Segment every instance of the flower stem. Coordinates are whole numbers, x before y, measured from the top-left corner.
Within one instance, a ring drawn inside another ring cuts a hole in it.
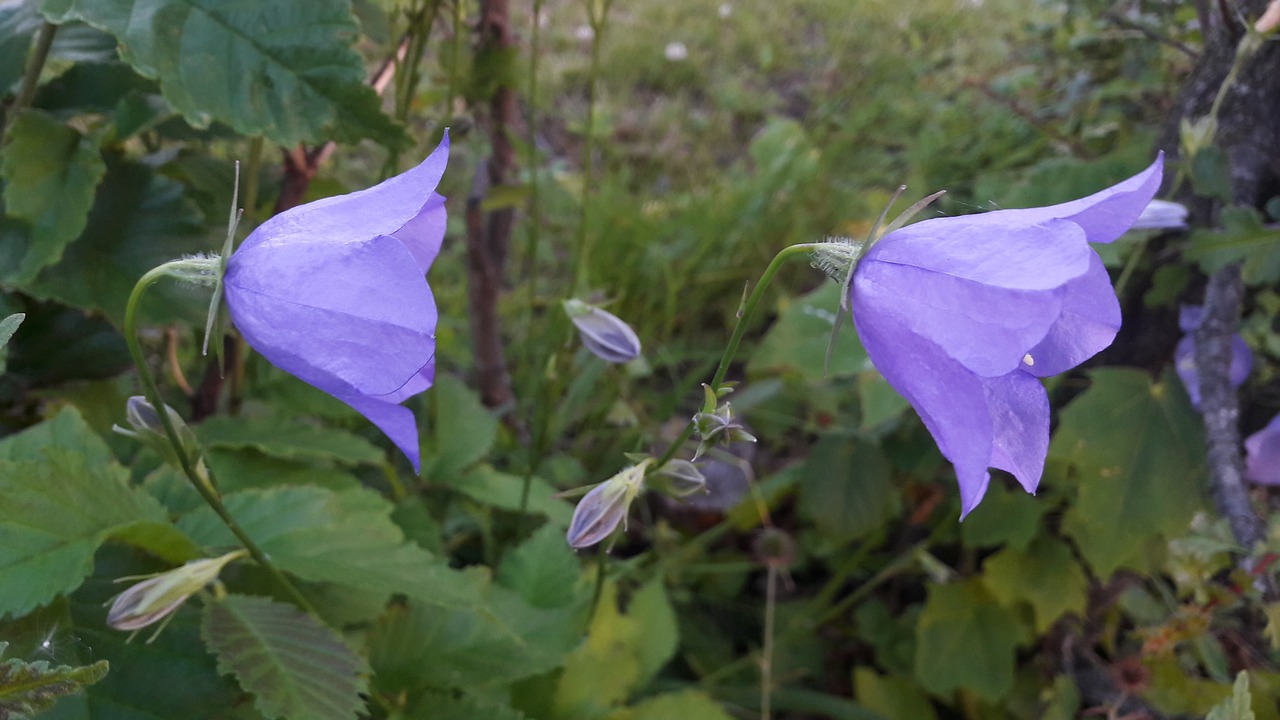
[[[582,156],[582,196],[573,271],[573,280],[570,287],[573,294],[581,294],[587,281],[586,268],[590,254],[587,222],[593,185],[594,134],[596,94],[600,63],[600,50],[610,8],[611,0],[587,0],[589,25],[592,30],[590,62],[587,81],[587,114],[585,122]]]
[[[49,54],[58,26],[46,21],[38,29],[34,47],[28,59],[18,92],[13,103],[8,112],[8,119],[10,124],[22,110],[31,105],[37,90],[40,76]]]
[[[176,451],[182,470],[196,490],[248,552],[273,578],[300,607],[312,615],[319,615],[314,607],[269,559],[266,555],[244,531],[226,509],[210,483],[197,473],[193,461],[179,439],[154,378],[146,362],[138,339],[137,326],[137,313],[146,290],[159,279],[167,275],[169,266],[181,260],[161,265],[149,271],[140,278],[131,293],[126,309],[124,332],[129,350],[138,369],[144,393],[149,403],[155,408],[163,426],[167,438]]]
[[[819,247],[821,243],[790,245],[777,253],[764,272],[739,312],[736,325],[709,385],[714,389],[721,385],[735,356],[748,325],[766,289],[785,261],[798,254],[807,254]],[[656,462],[654,468],[659,468],[674,457],[678,451],[694,432],[694,424],[691,420],[686,426],[679,437],[673,442]]]

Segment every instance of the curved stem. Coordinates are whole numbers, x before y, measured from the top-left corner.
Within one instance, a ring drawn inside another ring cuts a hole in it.
[[[739,312],[737,323],[709,385],[714,389],[721,385],[735,356],[750,320],[766,289],[784,262],[797,254],[808,253],[819,247],[820,243],[793,245],[780,250],[767,267]],[[674,457],[680,448],[694,433],[694,426],[692,419],[678,437],[655,463],[654,468],[659,468]]]
[[[137,333],[137,313],[146,290],[159,279],[168,274],[168,267],[181,260],[155,267],[140,278],[130,295],[126,309],[124,332],[128,348],[138,369],[146,398],[156,410],[170,443],[175,449],[182,470],[196,490],[253,558],[259,563],[301,608],[313,615],[319,615],[311,604],[243,530],[229,513],[209,483],[197,473],[194,463],[179,439],[158,387],[142,352]]]

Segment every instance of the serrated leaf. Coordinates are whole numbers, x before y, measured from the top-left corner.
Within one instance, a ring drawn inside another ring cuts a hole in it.
[[[334,460],[348,464],[368,463],[375,464],[384,462],[386,454],[370,442],[344,431],[276,416],[240,417],[214,416],[196,426],[195,431],[204,446],[211,448],[251,448],[267,456],[281,459]]]
[[[47,447],[57,447],[83,455],[89,465],[106,465],[112,463],[114,459],[107,445],[89,426],[75,408],[66,407],[52,418],[0,440],[0,460],[38,460],[43,457],[42,452]]]
[[[314,486],[245,491],[224,496],[226,509],[280,568],[310,582],[332,582],[375,595],[384,600],[397,592],[426,603],[447,606],[466,606],[474,603],[486,578],[475,570],[455,570],[405,538],[389,516],[393,506],[374,492],[361,489],[338,492]],[[236,540],[208,507],[202,507],[184,516],[177,525],[193,539],[206,546],[236,546]]]
[[[1249,686],[1249,672],[1241,670],[1238,674],[1233,687],[1231,696],[1213,708],[1207,716],[1205,720],[1256,720],[1256,716],[1251,707],[1251,696]]]
[[[42,0],[41,10],[52,22],[64,22],[75,17],[114,34],[121,42],[123,58],[143,75],[157,78],[167,100],[198,128],[219,120],[247,136],[264,136],[286,148],[302,142],[356,142],[367,137],[386,143],[399,141],[404,133],[382,112],[377,94],[365,84],[365,67],[351,45],[358,31],[349,3],[342,0],[275,0],[269,3],[249,2],[229,3],[216,0]]]
[[[63,665],[51,667],[46,661],[26,662],[16,659],[0,662],[0,718],[16,718],[31,717],[52,707],[60,697],[79,692],[85,687],[101,680],[109,671],[109,663],[104,660],[86,666],[72,667]],[[7,643],[0,643],[1,656]]]
[[[855,435],[830,433],[819,439],[809,452],[804,462],[800,478],[800,495],[798,509],[801,515],[814,523],[825,541],[838,547],[877,530],[896,514],[900,503],[897,491],[891,482],[888,464],[877,444]]]
[[[1050,508],[1046,503],[1019,489],[1011,490],[999,483],[992,483],[982,503],[960,525],[961,536],[965,544],[971,547],[995,546],[1005,544],[1019,550],[1024,550],[1039,531],[1041,518]]]
[[[140,522],[168,524],[163,508],[146,494],[128,487],[128,471],[116,465],[102,465],[88,462],[83,454],[57,447],[49,447],[40,461],[20,461],[0,460],[0,618],[7,614],[20,615],[78,587],[92,571],[94,553],[107,537]]]
[[[7,125],[5,134],[7,142],[0,165],[0,176],[5,180],[4,197],[5,211],[9,216],[26,221],[30,226],[30,243],[19,264],[5,274],[4,279],[12,283],[23,283],[34,277],[39,270],[58,261],[69,243],[80,235],[86,225],[97,187],[107,170],[96,143],[48,114],[34,110],[24,110]]]
[[[431,394],[434,424],[433,432],[425,452],[423,476],[431,481],[458,485],[463,471],[488,455],[497,436],[498,420],[481,402],[476,392],[468,387],[459,379],[446,373],[437,378]]]
[[[42,271],[35,280],[21,287],[36,297],[54,299],[74,307],[99,310],[121,328],[127,300],[138,278],[160,264],[189,253],[210,249],[197,208],[183,195],[183,187],[143,166],[108,156],[107,173],[99,187],[84,233],[65,250],[61,262]],[[167,323],[177,318],[203,324],[208,304],[208,291],[174,283],[161,283],[150,290],[143,304],[144,319],[163,318]]]
[[[374,685],[380,693],[412,695],[427,689],[461,688],[470,691],[501,686],[516,680],[544,673],[558,667],[568,653],[580,643],[581,621],[576,608],[541,609],[530,606],[510,590],[492,586],[482,602],[469,607],[437,608],[417,603],[392,607],[371,633],[369,658],[375,670]]]
[[[366,706],[361,694],[367,691],[367,668],[363,659],[352,651],[333,630],[292,606],[265,598],[231,594],[217,602],[206,603],[201,628],[201,636],[217,657],[219,672],[234,675],[244,689],[254,695],[255,707],[268,718],[307,718],[311,720],[353,720]]]
[[[747,361],[748,374],[787,373],[809,380],[823,380],[827,349],[837,310],[840,306],[840,286],[835,283],[823,283],[820,287],[804,296],[780,302],[778,317]],[[858,339],[856,331],[846,315],[834,348],[831,352],[829,377],[840,377],[855,374],[870,367],[868,358]]]
[[[977,579],[961,583],[931,586],[916,629],[917,645],[915,660],[915,676],[920,685],[934,694],[946,695],[960,689],[966,689],[991,702],[998,702],[1013,690],[1016,647],[1027,638],[1026,630],[1014,615],[997,604]]]
[[[1196,261],[1207,272],[1213,272],[1235,262],[1243,261],[1242,277],[1248,283],[1254,285],[1268,284],[1280,279],[1280,231],[1265,226],[1261,215],[1255,209],[1244,207],[1229,207],[1222,211],[1220,219],[1222,230],[1199,230],[1191,234],[1191,246],[1187,252],[1187,257]]]
[[[544,525],[522,544],[504,556],[496,574],[496,583],[519,594],[522,599],[533,607],[544,608],[565,607],[581,596],[579,582],[581,571],[580,563],[565,541],[564,533],[558,526]]]
[[[453,489],[479,503],[488,506],[510,511],[517,511],[520,507],[524,477],[499,471],[487,464],[479,464],[449,484]],[[540,477],[535,476],[530,479],[530,490],[526,508],[527,512],[543,515],[559,528],[567,528],[572,517],[573,506],[553,497],[557,491]]]
[[[1036,633],[1044,633],[1064,614],[1071,612],[1083,614],[1087,600],[1088,579],[1065,543],[1051,536],[1040,535],[1024,550],[1008,547],[987,558],[983,565],[983,581],[987,588],[1003,605],[1011,607],[1023,602],[1028,603],[1034,611]]]
[[[1092,386],[1063,410],[1060,425],[1051,443],[1050,454],[1074,465],[1079,479],[1077,500],[1069,506],[1063,526],[1095,571],[1104,578],[1123,565],[1135,562],[1147,541],[1156,536],[1171,536],[1183,532],[1195,511],[1201,506],[1205,468],[1202,428],[1178,381],[1169,379],[1153,384],[1145,372],[1126,369],[1104,369],[1091,373]]]

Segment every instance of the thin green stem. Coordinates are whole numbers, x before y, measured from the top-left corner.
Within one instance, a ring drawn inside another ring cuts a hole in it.
[[[761,693],[760,712],[761,720],[771,720],[772,671],[777,595],[777,589],[779,570],[775,564],[771,563],[767,566],[766,601],[762,647],[760,663],[761,673]]]
[[[574,257],[573,278],[570,288],[573,294],[581,294],[587,281],[586,267],[590,256],[589,237],[587,223],[593,186],[594,134],[598,80],[600,63],[600,52],[611,0],[599,0],[599,14],[595,13],[596,0],[587,0],[590,27],[592,31],[591,52],[587,86],[587,114],[585,123],[582,156],[582,192],[581,205]]]
[[[197,473],[193,458],[189,456],[174,427],[156,382],[147,364],[138,339],[137,326],[137,313],[146,290],[159,279],[167,275],[169,266],[176,263],[166,263],[144,274],[134,287],[127,304],[124,326],[124,333],[129,350],[138,369],[146,398],[156,410],[164,428],[166,436],[176,452],[182,470],[196,490],[250,554],[273,578],[300,607],[313,615],[319,614],[311,604],[243,530],[229,513],[209,482]]]
[[[763,273],[760,279],[743,305],[733,332],[709,385],[714,389],[721,385],[736,354],[749,323],[765,291],[785,261],[798,254],[807,254],[820,247],[820,243],[790,245],[778,252]],[[672,459],[694,432],[694,426],[692,419],[686,426],[679,437],[671,444],[655,464],[656,469]]]
[[[34,99],[39,83],[39,79],[49,54],[58,26],[45,21],[37,32],[34,46],[28,58],[26,67],[15,100],[9,110],[8,119],[10,124],[24,108],[29,107]]]

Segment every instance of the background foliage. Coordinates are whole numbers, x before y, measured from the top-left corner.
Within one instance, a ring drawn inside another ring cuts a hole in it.
[[[952,471],[915,415],[870,365],[853,332],[844,332],[823,372],[838,288],[801,264],[784,269],[732,370],[735,408],[761,442],[709,459],[709,493],[680,502],[645,494],[611,552],[572,552],[563,540],[573,506],[554,493],[603,480],[627,464],[625,452],[662,452],[693,412],[735,321],[744,289],[784,245],[866,233],[899,182],[916,195],[947,188],[932,214],[1045,204],[1082,196],[1146,167],[1206,40],[1194,5],[1156,0],[789,0],[777,2],[501,0],[8,0],[0,3],[0,85],[5,111],[0,171],[0,651],[0,718],[308,718],[635,720],[779,717],[890,720],[1122,717],[1280,718],[1280,606],[1262,591],[1280,536],[1273,526],[1263,548],[1240,548],[1207,493],[1203,425],[1172,369],[1179,303],[1198,303],[1206,274],[1242,260],[1248,290],[1240,330],[1255,352],[1254,372],[1241,390],[1243,431],[1253,432],[1279,411],[1280,200],[1233,209],[1189,233],[1132,233],[1105,251],[1126,317],[1116,345],[1083,370],[1049,381],[1056,423],[1042,490],[1031,498],[1004,476],[963,524]],[[360,416],[228,340],[228,373],[199,353],[206,293],[164,285],[145,307],[144,347],[171,404],[191,422],[229,510],[319,611],[305,615],[252,563],[231,564],[220,588],[190,600],[152,642],[104,625],[115,582],[235,548],[235,541],[174,466],[111,430],[139,385],[121,335],[125,302],[137,278],[161,261],[220,248],[237,159],[242,161],[246,226],[295,203],[364,187],[416,163],[450,126],[454,150],[441,191],[450,198],[450,234],[429,278],[440,306],[437,385],[409,403],[419,416],[425,460],[419,477]],[[467,213],[516,215],[500,293],[489,305],[500,326],[511,400],[495,404],[477,362]],[[571,340],[559,301],[576,293],[630,322],[646,345],[642,362],[607,366]],[[1175,171],[1199,196],[1231,200],[1224,155],[1207,152]],[[474,180],[506,148],[510,175],[500,184]],[[1251,490],[1256,509],[1268,518],[1280,499],[1265,487]],[[1256,577],[1237,564],[1249,552],[1264,560]]]

